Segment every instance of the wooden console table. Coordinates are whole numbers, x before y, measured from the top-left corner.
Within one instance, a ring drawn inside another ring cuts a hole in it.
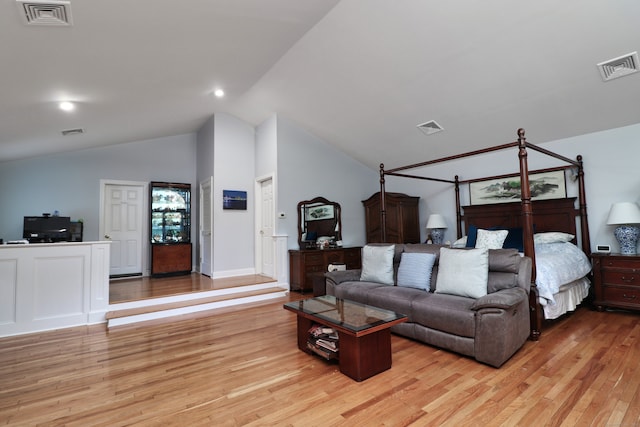
[[[289,277],[290,285],[290,289],[302,292],[313,290],[313,273],[327,272],[328,265],[332,263],[341,263],[345,264],[347,269],[356,269],[361,268],[361,247],[318,249],[311,249],[289,250],[289,259],[290,273]]]

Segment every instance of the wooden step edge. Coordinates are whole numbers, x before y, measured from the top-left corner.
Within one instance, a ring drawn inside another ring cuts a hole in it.
[[[272,287],[263,289],[222,295],[203,298],[198,298],[182,301],[147,306],[127,309],[110,311],[105,314],[105,319],[107,320],[149,313],[167,310],[222,301],[261,295],[286,291],[286,289],[278,287]]]

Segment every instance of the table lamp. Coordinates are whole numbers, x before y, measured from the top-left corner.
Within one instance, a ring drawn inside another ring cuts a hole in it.
[[[448,227],[443,216],[439,214],[431,214],[428,219],[426,226],[427,230],[431,230],[431,238],[433,244],[442,244],[444,236],[445,229]]]
[[[618,225],[615,230],[614,234],[620,246],[620,253],[624,255],[636,255],[637,240],[640,234],[640,229],[634,224],[640,224],[640,209],[636,203],[628,202],[621,202],[612,204],[607,221],[607,225]]]

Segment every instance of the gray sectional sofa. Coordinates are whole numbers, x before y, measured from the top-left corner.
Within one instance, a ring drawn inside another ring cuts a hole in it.
[[[425,244],[397,244],[393,250],[393,285],[361,280],[361,270],[334,271],[326,274],[326,286],[327,294],[399,312],[408,315],[408,322],[392,326],[392,332],[441,348],[472,357],[479,361],[498,368],[509,359],[527,341],[530,331],[528,295],[531,276],[531,259],[520,255],[515,249],[502,249],[488,250],[488,267],[486,295],[477,298],[452,294],[449,290],[438,290],[439,270],[447,271],[448,278],[441,272],[440,281],[464,280],[463,274],[458,275],[455,266],[452,274],[450,258],[444,258],[448,264],[446,268],[440,265],[441,246]],[[398,272],[403,253],[430,253],[436,256],[427,290],[398,284]],[[447,256],[461,254],[454,252],[442,252]],[[465,249],[448,249],[444,251],[465,251]]]

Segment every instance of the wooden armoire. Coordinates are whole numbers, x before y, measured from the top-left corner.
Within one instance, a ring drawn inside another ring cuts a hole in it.
[[[367,243],[420,243],[419,197],[410,196],[400,193],[385,193],[386,226],[386,241],[382,240],[381,229],[380,192],[374,194],[366,200],[362,201],[365,209],[366,235]]]

